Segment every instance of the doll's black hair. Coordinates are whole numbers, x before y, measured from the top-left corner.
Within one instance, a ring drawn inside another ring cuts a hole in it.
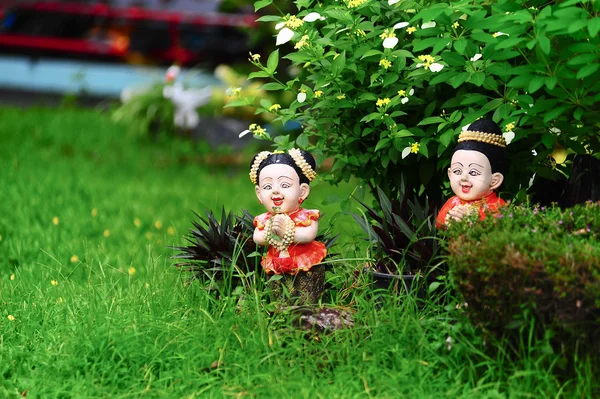
[[[477,151],[485,155],[488,159],[493,173],[499,172],[500,173],[505,174],[507,169],[507,163],[505,155],[505,149],[496,145],[481,142],[473,140],[468,140],[457,144],[453,152],[460,150],[470,150]],[[494,134],[502,136],[502,132],[499,126],[490,119],[481,119],[472,123],[467,130]]]
[[[264,167],[273,164],[284,164],[290,166],[297,172],[299,179],[300,184],[305,183],[310,185],[310,180],[304,174],[300,168],[295,162],[291,155],[286,152],[280,153],[272,153],[269,155],[259,165],[256,177],[256,181],[258,182],[260,178],[260,173]],[[311,168],[312,168],[313,172],[316,168],[316,162],[313,156],[309,152],[302,150],[300,150],[301,155]],[[256,155],[253,159],[250,165],[252,166],[254,164],[255,160],[258,155]]]

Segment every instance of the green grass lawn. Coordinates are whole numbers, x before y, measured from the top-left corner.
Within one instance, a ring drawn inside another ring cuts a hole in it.
[[[388,397],[514,398],[519,397],[591,397],[598,392],[598,381],[588,361],[577,363],[577,376],[563,381],[551,371],[561,355],[551,353],[544,347],[534,347],[518,361],[511,360],[504,349],[485,352],[482,337],[451,304],[445,308],[431,303],[420,309],[412,299],[382,295],[375,301],[365,278],[354,278],[353,270],[361,270],[361,261],[339,262],[327,277],[336,289],[327,299],[354,312],[355,328],[322,335],[309,334],[292,327],[285,314],[270,315],[263,293],[252,286],[230,297],[217,299],[196,283],[189,285],[173,265],[171,245],[182,245],[194,212],[249,209],[254,215],[261,211],[245,168],[217,167],[182,162],[182,144],[172,140],[159,143],[132,137],[102,114],[89,110],[0,108],[0,397],[78,398],[83,397],[319,397],[323,398]],[[335,187],[316,183],[306,206],[324,211],[322,226],[333,224],[336,233],[342,233],[339,249],[345,258],[365,257],[361,231],[348,215],[338,215],[338,204],[322,205],[324,199],[331,195],[346,196],[356,187],[350,184]],[[445,340],[453,339],[450,351]]]

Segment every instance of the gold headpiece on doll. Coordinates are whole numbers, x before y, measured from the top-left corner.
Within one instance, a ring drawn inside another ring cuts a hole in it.
[[[465,141],[475,141],[495,145],[500,147],[504,149],[507,145],[505,138],[501,135],[490,133],[475,131],[466,130],[461,132],[458,139],[458,143]]]
[[[302,155],[301,150],[294,148],[288,151],[288,153],[293,160],[297,167],[302,171],[303,175],[307,178],[309,182],[313,180],[316,176],[316,172],[312,168],[306,161]],[[272,153],[268,151],[261,151],[255,158],[250,170],[249,176],[252,183],[256,185],[257,183],[258,172],[260,164],[271,155],[274,154],[283,153],[283,151],[277,151]]]

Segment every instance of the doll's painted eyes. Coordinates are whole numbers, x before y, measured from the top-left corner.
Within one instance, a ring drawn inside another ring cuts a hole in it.
[[[270,190],[272,189],[272,185],[270,184],[265,184],[263,187],[264,190]]]
[[[482,174],[478,171],[474,169],[473,168],[470,172],[469,170],[469,175],[472,176],[478,176]]]
[[[462,174],[462,170],[460,169],[454,169],[453,172],[455,175],[459,175]]]
[[[282,189],[283,188],[287,188],[291,187],[291,184],[285,182],[281,184]]]

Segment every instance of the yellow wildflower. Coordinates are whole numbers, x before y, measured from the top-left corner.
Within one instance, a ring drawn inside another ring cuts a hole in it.
[[[511,122],[512,123],[508,123],[505,127],[505,131],[511,131],[515,128],[515,124]]]
[[[13,281],[14,281],[15,277],[15,275],[13,274],[10,275],[10,280]]]
[[[59,297],[57,301],[57,303],[63,303],[63,298],[61,297]]]
[[[162,225],[163,226],[161,221],[160,220],[156,220],[154,224],[154,227],[158,230],[162,229]]]
[[[458,21],[455,21],[452,25],[453,28],[455,29],[459,28],[460,25]]]
[[[294,47],[296,49],[300,49],[306,46],[308,46],[308,42],[309,36],[307,35],[303,35],[302,37]]]
[[[408,27],[406,31],[407,31],[408,34],[412,34],[412,33],[416,32],[417,29],[416,28],[411,26],[412,27]]]
[[[285,22],[285,26],[291,29],[295,29],[298,28],[303,25],[304,21],[303,20],[296,17],[297,16],[291,15]]]
[[[416,142],[412,144],[411,145],[411,153],[415,153],[415,154],[419,152],[420,143]]]
[[[71,263],[75,263],[79,261],[79,259],[77,255],[72,255],[70,259]]]
[[[425,69],[428,69],[433,62],[436,61],[433,59],[435,58],[430,55],[422,55],[418,56],[418,59],[422,61],[424,65],[423,65]]]
[[[260,126],[254,123],[249,126],[250,133],[251,132],[256,135],[260,136],[264,136],[266,134],[266,130]]]
[[[134,275],[136,273],[136,269],[133,267],[129,267],[128,272],[129,275]]]
[[[279,110],[280,108],[281,110],[281,105],[279,104],[274,104],[270,106],[269,109],[270,112],[275,112]]]
[[[231,96],[239,96],[241,92],[241,87],[237,87],[235,88],[232,87],[228,90],[228,94]]]
[[[340,100],[343,99],[347,98],[346,97],[345,94],[340,94],[342,95],[338,95],[336,98]]]
[[[305,68],[306,68],[312,64],[310,62],[306,62],[303,66]]]
[[[366,32],[365,31],[361,29],[357,29],[354,33],[356,34],[356,36],[364,37],[366,36]]]
[[[145,235],[148,240],[151,240],[152,238],[152,233],[150,232],[146,232]]]
[[[316,98],[320,98],[324,93],[322,92],[324,91],[318,90],[314,92],[314,97]]]
[[[51,280],[51,284],[52,286],[56,286],[58,285],[58,281],[56,280]]]
[[[355,8],[367,3],[368,0],[348,0],[347,3],[347,7],[350,8]]]
[[[400,90],[396,93],[400,96],[405,96],[406,94],[405,90]]]
[[[7,316],[8,320],[13,321],[17,320],[16,319],[13,315],[9,315]]]
[[[175,228],[171,226],[169,226],[167,230],[167,233],[170,235],[175,235]]]
[[[148,288],[150,287],[150,284],[149,283],[145,283],[145,287]]]
[[[136,227],[140,227],[141,225],[141,220],[139,218],[135,218],[133,222]]]
[[[388,98],[383,98],[385,99],[378,99],[376,103],[377,106],[380,107],[386,105],[387,105],[392,101]]]
[[[255,62],[258,62],[260,60],[261,56],[260,54],[252,54],[250,51],[251,60]]]
[[[383,67],[384,69],[388,69],[392,64],[389,60],[385,59],[381,59],[383,60],[380,60],[379,65]]]
[[[91,215],[92,217],[96,217],[98,213],[97,209],[95,207],[93,210],[92,208]]]
[[[53,216],[52,222],[54,225],[58,225],[59,223],[59,219],[56,215],[54,218]]]
[[[103,233],[103,236],[107,238],[110,236],[110,232],[109,229],[105,229]]]
[[[395,33],[393,28],[391,29],[385,29],[383,33],[380,36],[381,39],[384,39],[396,37]]]

